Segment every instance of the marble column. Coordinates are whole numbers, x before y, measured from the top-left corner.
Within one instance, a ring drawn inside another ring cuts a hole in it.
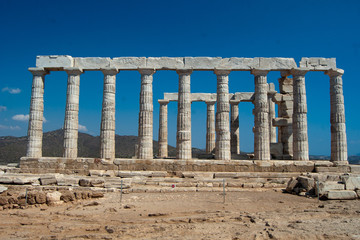
[[[335,164],[340,165],[348,164],[347,143],[346,131],[345,116],[345,111],[343,91],[343,83],[342,76],[344,72],[342,69],[337,69],[335,70],[330,70],[324,73],[330,76],[330,103],[331,109],[330,113],[331,133],[331,159]]]
[[[100,158],[112,161],[115,159],[115,104],[116,82],[116,75],[119,71],[114,68],[106,68],[102,70],[104,77],[103,97],[102,108],[101,126],[100,133]]]
[[[293,76],[293,99],[294,97],[293,104],[293,122],[292,127],[293,125],[293,148],[294,160],[300,160],[304,161],[309,160],[308,134],[307,125],[307,103],[306,99],[305,76],[308,70],[294,69],[290,72]]]
[[[139,71],[141,75],[141,79],[140,102],[139,120],[138,143],[138,159],[153,159],[153,88],[152,90],[153,75],[156,71],[153,69],[140,69]]]
[[[176,147],[177,153],[176,159],[192,159],[191,129],[191,101],[190,80],[190,76],[193,70],[178,70],[179,78],[178,103],[177,128],[177,143]]]
[[[215,149],[215,102],[206,102],[207,106],[207,112],[206,131],[206,153],[209,154],[213,153]]]
[[[217,101],[216,124],[216,140],[215,155],[215,159],[224,160],[231,160],[230,138],[229,119],[229,109],[230,111],[229,96],[228,75],[230,74],[230,70],[217,70],[217,68],[214,72],[217,76]]]
[[[32,91],[31,98],[29,119],[28,132],[27,157],[39,158],[42,157],[42,148],[43,126],[43,121],[44,101],[43,97],[44,91],[44,86],[45,76],[49,72],[41,68],[29,68],[29,71],[33,74]]]
[[[77,158],[78,150],[78,123],[79,101],[80,76],[83,72],[83,70],[78,68],[65,68],[64,70],[68,73],[67,91],[66,108],[65,112],[64,129],[64,152],[63,156],[66,158]]]
[[[256,160],[270,160],[269,125],[268,120],[269,122],[268,93],[267,76],[268,70],[252,70],[251,72],[255,78],[255,88],[254,97],[255,95],[254,104],[254,121],[255,119],[254,128],[254,156]]]
[[[238,104],[240,103],[236,102],[238,103],[230,103],[231,107],[231,118],[230,122],[231,122],[230,126],[231,130],[231,153],[236,154],[240,154],[240,145],[239,126],[239,111]]]
[[[275,92],[276,93],[274,84],[272,83],[270,83],[268,84],[269,88],[268,100],[269,108],[269,121],[268,119],[269,127],[269,139],[270,143],[276,143],[277,141],[276,131],[276,127],[273,126],[273,124],[272,120],[275,119],[276,115],[275,114],[275,103],[276,102],[272,101],[272,96]]]
[[[160,108],[159,125],[158,144],[159,144],[158,157],[161,158],[167,158],[168,156],[168,105],[169,101],[165,100],[157,100],[160,104]]]

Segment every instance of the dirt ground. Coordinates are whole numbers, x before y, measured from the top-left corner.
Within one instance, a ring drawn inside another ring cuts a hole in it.
[[[163,193],[132,193],[123,195],[120,207],[120,193],[108,193],[101,199],[81,201],[63,204],[59,206],[49,207],[45,205],[23,209],[0,210],[0,239],[360,239],[360,201],[323,201],[287,194],[272,190],[262,191],[255,191],[227,192],[224,204],[222,194],[213,192]]]

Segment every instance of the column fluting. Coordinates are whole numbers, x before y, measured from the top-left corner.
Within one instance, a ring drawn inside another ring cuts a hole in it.
[[[168,105],[169,101],[163,100],[159,100],[160,105],[159,122],[159,128],[158,141],[159,147],[158,154],[160,158],[167,158],[168,156]]]
[[[231,103],[231,118],[230,122],[231,122],[230,126],[231,130],[231,153],[236,154],[240,154],[240,145],[239,126],[239,108],[238,103]]]
[[[78,68],[65,68],[64,70],[68,73],[67,91],[66,108],[65,112],[64,129],[64,152],[63,156],[66,158],[77,158],[78,152],[78,123],[79,101],[80,75],[83,73],[83,70]]]
[[[345,111],[343,91],[343,83],[342,76],[345,72],[341,69],[334,70],[330,70],[324,73],[330,76],[330,105],[331,109],[330,113],[331,133],[331,159],[335,164],[340,165],[348,164],[347,141],[346,132],[345,115]]]
[[[191,130],[191,101],[190,80],[190,76],[193,70],[178,70],[177,72],[179,76],[178,104],[177,127],[177,143],[176,147],[177,153],[176,159],[192,159]]]
[[[229,82],[228,76],[231,71],[229,70],[215,70],[214,72],[217,76],[217,100],[216,123],[216,140],[215,155],[215,159],[224,160],[230,160],[231,158],[230,136],[229,121],[229,113],[230,109],[229,98],[229,89],[228,80]]]
[[[153,159],[153,88],[152,90],[153,75],[156,71],[153,69],[140,69],[139,71],[141,75],[141,79],[140,102],[139,120],[138,139],[138,159]]]
[[[215,149],[215,102],[206,102],[207,106],[207,121],[206,128],[206,153],[209,154],[213,153]]]
[[[44,93],[44,87],[45,75],[50,73],[42,68],[29,68],[29,71],[33,74],[32,90],[30,106],[29,122],[28,129],[28,137],[27,152],[26,156],[29,157],[38,158],[42,157],[42,148],[43,126],[43,121],[44,101],[43,97]]]
[[[275,114],[275,103],[276,102],[272,101],[272,94],[276,93],[274,84],[272,83],[270,83],[268,84],[269,88],[268,100],[269,110],[269,122],[268,120],[269,126],[269,135],[270,143],[276,143],[277,141],[276,131],[276,127],[273,126],[273,122],[272,122],[276,115]]]
[[[293,109],[294,113],[293,114],[293,148],[294,160],[300,160],[305,161],[309,160],[308,132],[307,125],[307,102],[306,98],[305,77],[307,70],[294,69],[290,72],[293,76],[293,98],[294,96],[293,105],[294,103]]]
[[[255,81],[254,117],[254,156],[256,160],[270,160],[270,154],[269,131],[269,122],[268,124],[269,116],[268,99],[267,70],[252,70],[251,72],[254,76]]]
[[[114,68],[106,68],[102,69],[104,76],[102,111],[101,123],[100,136],[100,158],[112,161],[115,159],[115,104],[116,82],[116,75],[119,71]]]

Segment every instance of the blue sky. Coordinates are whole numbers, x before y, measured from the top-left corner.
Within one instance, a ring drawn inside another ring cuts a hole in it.
[[[345,70],[343,78],[349,155],[360,153],[360,132],[358,107],[360,36],[360,1],[214,1],[210,0],[174,1],[76,1],[21,1],[1,0],[0,8],[0,136],[25,136],[27,131],[27,115],[29,111],[32,75],[26,68],[35,66],[36,55],[70,55],[75,57],[166,56],[275,57],[293,57],[298,63],[302,57],[337,57],[337,66]],[[330,154],[330,127],[329,80],[325,74],[312,72],[306,75],[306,84],[308,107],[308,121],[310,154]],[[140,76],[138,72],[124,72],[117,74],[116,117],[116,133],[122,135],[137,135],[137,123],[139,102]],[[82,131],[95,135],[99,134],[101,111],[103,76],[101,72],[87,72],[81,76],[79,121],[82,126]],[[45,91],[44,132],[62,128],[65,109],[66,93],[66,74],[62,72],[53,72],[46,77]],[[157,139],[159,106],[156,99],[163,98],[163,92],[178,92],[178,75],[173,71],[159,71],[154,76],[154,138]],[[239,107],[240,115],[240,133],[241,151],[253,151],[253,119],[251,103],[241,103]],[[205,148],[206,105],[202,103],[193,103],[192,110],[193,147]],[[216,92],[216,76],[211,72],[194,72],[191,77],[191,92]],[[230,76],[230,92],[253,92],[254,88],[253,76],[246,72],[232,72]],[[177,104],[172,102],[169,106],[169,143],[174,146],[176,141],[176,122]],[[274,82],[278,90],[279,72],[273,72],[268,75],[268,82]]]

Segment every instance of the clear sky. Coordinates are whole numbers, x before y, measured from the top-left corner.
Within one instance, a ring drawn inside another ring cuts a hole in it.
[[[304,1],[225,1],[200,0],[166,1],[112,1],[108,0],[96,1],[85,0],[61,1],[23,1],[0,0],[0,136],[23,136],[27,134],[27,116],[29,112],[32,76],[26,68],[35,66],[36,55],[70,55],[76,57],[166,56],[273,57],[293,57],[297,63],[303,57],[337,57],[337,66],[345,70],[343,78],[349,155],[360,153],[359,99],[360,75],[359,71],[360,37],[360,1],[336,1],[330,0]],[[308,122],[310,154],[321,154],[330,155],[330,123],[329,82],[328,77],[322,73],[311,72],[306,75],[306,85],[308,105]],[[116,133],[122,135],[137,135],[137,124],[139,104],[140,74],[136,72],[123,72],[117,74],[116,117]],[[79,122],[83,131],[93,135],[99,135],[101,112],[103,76],[101,72],[87,72],[81,76]],[[54,72],[46,76],[45,91],[44,132],[61,128],[64,120],[67,78],[65,72]],[[171,71],[159,71],[154,76],[154,139],[157,139],[159,107],[157,99],[163,98],[163,92],[178,92],[178,75]],[[253,119],[251,103],[241,103],[239,107],[240,115],[240,133],[241,151],[253,151]],[[192,131],[193,147],[205,148],[206,103],[192,103]],[[216,92],[216,76],[211,72],[194,72],[191,77],[191,92]],[[254,77],[247,72],[232,72],[230,76],[230,92],[254,92]],[[174,146],[176,141],[176,124],[177,104],[172,102],[169,106],[169,143]],[[273,72],[268,75],[268,82],[274,82],[278,90],[279,72]]]

